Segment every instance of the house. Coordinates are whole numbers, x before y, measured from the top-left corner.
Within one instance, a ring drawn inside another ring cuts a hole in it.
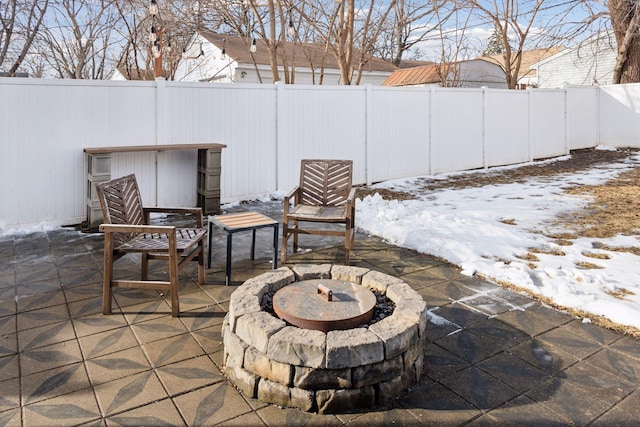
[[[183,58],[177,67],[174,79],[178,81],[192,81],[226,83],[272,83],[272,75],[268,50],[264,41],[260,39],[255,40],[255,52],[251,51],[253,40],[249,38],[210,32],[202,29],[193,36],[183,51]],[[324,45],[293,42],[285,42],[282,52],[286,53],[287,66],[294,69],[294,84],[326,84],[333,85],[340,84],[340,76],[338,64],[333,55],[325,49]],[[368,84],[380,85],[397,67],[379,58],[370,58],[366,64],[360,84]],[[283,66],[279,66],[280,76],[284,80]]]
[[[28,78],[29,76],[28,72],[15,72],[13,75],[13,77],[18,78]],[[10,77],[9,72],[0,71],[0,77]]]
[[[562,50],[556,54],[531,65],[532,69],[536,70],[538,77],[538,88],[562,88],[565,84],[580,85],[596,85],[611,84],[613,80],[613,71],[615,66],[617,53],[616,41],[613,32],[605,32],[593,36],[572,48]]]
[[[139,69],[132,68],[128,69],[124,67],[117,67],[113,72],[109,80],[121,81],[132,80],[146,80],[150,81],[155,80],[154,74],[153,70]]]
[[[473,59],[452,63],[447,79],[447,86],[468,88],[473,87],[507,88],[507,86],[503,70],[499,65],[491,62],[479,59]],[[432,86],[441,86],[441,74],[445,73],[443,65],[435,64],[400,69],[393,72],[382,84],[384,86],[414,86],[419,87]]]
[[[535,49],[522,51],[522,58],[517,80],[517,89],[525,89],[531,87],[538,87],[538,79],[537,70],[531,68],[531,65],[539,62],[563,50],[565,48],[558,46]],[[478,58],[500,65],[504,69],[505,60],[502,54],[498,54],[494,55],[486,55]]]

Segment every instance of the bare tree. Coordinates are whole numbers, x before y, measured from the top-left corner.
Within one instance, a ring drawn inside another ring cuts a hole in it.
[[[208,3],[223,19],[224,24],[230,27],[234,33],[248,41],[255,38],[260,38],[268,51],[271,73],[271,78],[274,83],[281,82],[280,69],[284,75],[284,82],[288,84],[294,82],[295,74],[295,64],[289,63],[290,57],[286,51],[286,43],[289,25],[288,20],[291,13],[290,3],[283,0],[240,0],[226,2],[212,1]],[[249,41],[246,49],[250,48]]]
[[[440,36],[440,57],[438,62],[435,67],[442,87],[458,87],[461,82],[460,68],[458,63],[468,51],[466,32],[469,27],[469,22],[472,16],[471,11],[457,10],[450,14],[446,18],[454,17],[455,30],[445,30],[442,25],[437,26]],[[435,10],[436,15],[440,17],[440,10]]]
[[[6,67],[9,76],[13,76],[22,64],[37,35],[42,23],[49,4],[49,0],[9,0],[0,2],[0,67]]]
[[[640,5],[638,0],[609,0],[609,8],[612,26],[617,42],[617,52],[616,63],[614,68],[613,83],[617,84],[622,83],[640,82]]]
[[[325,46],[326,51],[333,55],[338,65],[340,76],[340,83],[345,85],[358,84],[362,76],[366,63],[371,59],[385,27],[385,23],[396,4],[396,0],[389,1],[382,4],[373,0],[364,1],[348,0],[323,1],[313,2],[306,5],[306,9],[296,8],[308,26],[314,29],[316,36]]]
[[[148,49],[150,25],[144,26],[148,17],[146,8],[142,2],[130,1],[117,1],[115,5],[118,13],[120,26],[118,31],[123,42],[121,46],[117,57],[115,61],[115,66],[119,70],[128,78],[150,75],[149,71],[152,66],[151,56]]]
[[[380,57],[388,60],[398,67],[411,49],[427,40],[442,27],[455,10],[455,2],[449,2],[442,0],[419,1],[411,0],[397,0],[391,17],[387,20],[384,31],[379,40],[380,46],[377,51]]]
[[[503,48],[503,67],[508,88],[513,89],[517,87],[518,77],[522,62],[523,52],[529,47],[535,46],[536,42],[530,39],[537,39],[538,44],[546,32],[557,31],[560,27],[561,15],[574,6],[573,2],[567,2],[563,0],[497,0],[493,2],[487,2],[480,0],[462,0],[466,6],[477,12],[478,16],[482,17],[494,29],[496,38],[495,42],[500,44]]]
[[[156,64],[162,68],[161,72],[162,76],[169,80],[173,79],[179,62],[181,58],[182,48],[187,45],[188,41],[195,31],[213,21],[208,10],[200,1],[194,0],[175,1],[163,0],[157,0],[158,12],[154,19],[150,13],[148,0],[116,0],[115,5],[118,16],[117,30],[120,36],[120,40],[115,61],[116,67],[129,78],[152,78]],[[155,52],[159,57],[155,58],[152,50],[153,44],[149,38],[152,26],[159,37],[158,44],[159,50]]]
[[[85,79],[103,79],[108,74],[111,64],[107,63],[111,49],[111,37],[116,24],[116,10],[114,6],[114,0],[60,0],[53,3],[47,21],[38,37],[38,42],[41,52],[46,52],[45,59],[58,78]]]

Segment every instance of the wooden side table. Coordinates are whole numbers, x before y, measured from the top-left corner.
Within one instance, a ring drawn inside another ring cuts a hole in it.
[[[252,230],[252,239],[250,259],[254,260],[255,249],[256,230],[261,228],[270,227],[274,228],[273,245],[273,255],[272,268],[276,270],[278,261],[277,255],[278,247],[278,242],[279,222],[257,212],[245,212],[211,216],[208,217],[208,245],[207,268],[211,268],[212,250],[212,233],[214,225],[224,230],[227,234],[226,259],[226,274],[225,285],[230,285],[231,269],[232,237],[234,233],[244,231]]]

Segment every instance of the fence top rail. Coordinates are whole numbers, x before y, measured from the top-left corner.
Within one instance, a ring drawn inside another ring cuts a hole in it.
[[[103,154],[121,152],[161,151],[177,150],[204,149],[217,149],[226,148],[226,144],[212,143],[197,143],[193,144],[179,144],[157,145],[118,146],[106,147],[96,147],[84,148],[84,152],[88,154]]]

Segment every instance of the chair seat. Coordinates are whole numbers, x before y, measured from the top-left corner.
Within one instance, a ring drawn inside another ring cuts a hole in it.
[[[123,243],[117,246],[115,250],[134,252],[167,252],[169,248],[169,240],[167,235],[163,233],[142,233],[137,235],[130,240]],[[185,252],[198,245],[198,240],[206,234],[207,228],[178,228],[176,231],[176,243],[178,252]]]
[[[314,206],[301,204],[292,208],[287,215],[289,219],[307,221],[332,222],[346,222],[346,206],[341,206],[337,207],[333,206]]]

